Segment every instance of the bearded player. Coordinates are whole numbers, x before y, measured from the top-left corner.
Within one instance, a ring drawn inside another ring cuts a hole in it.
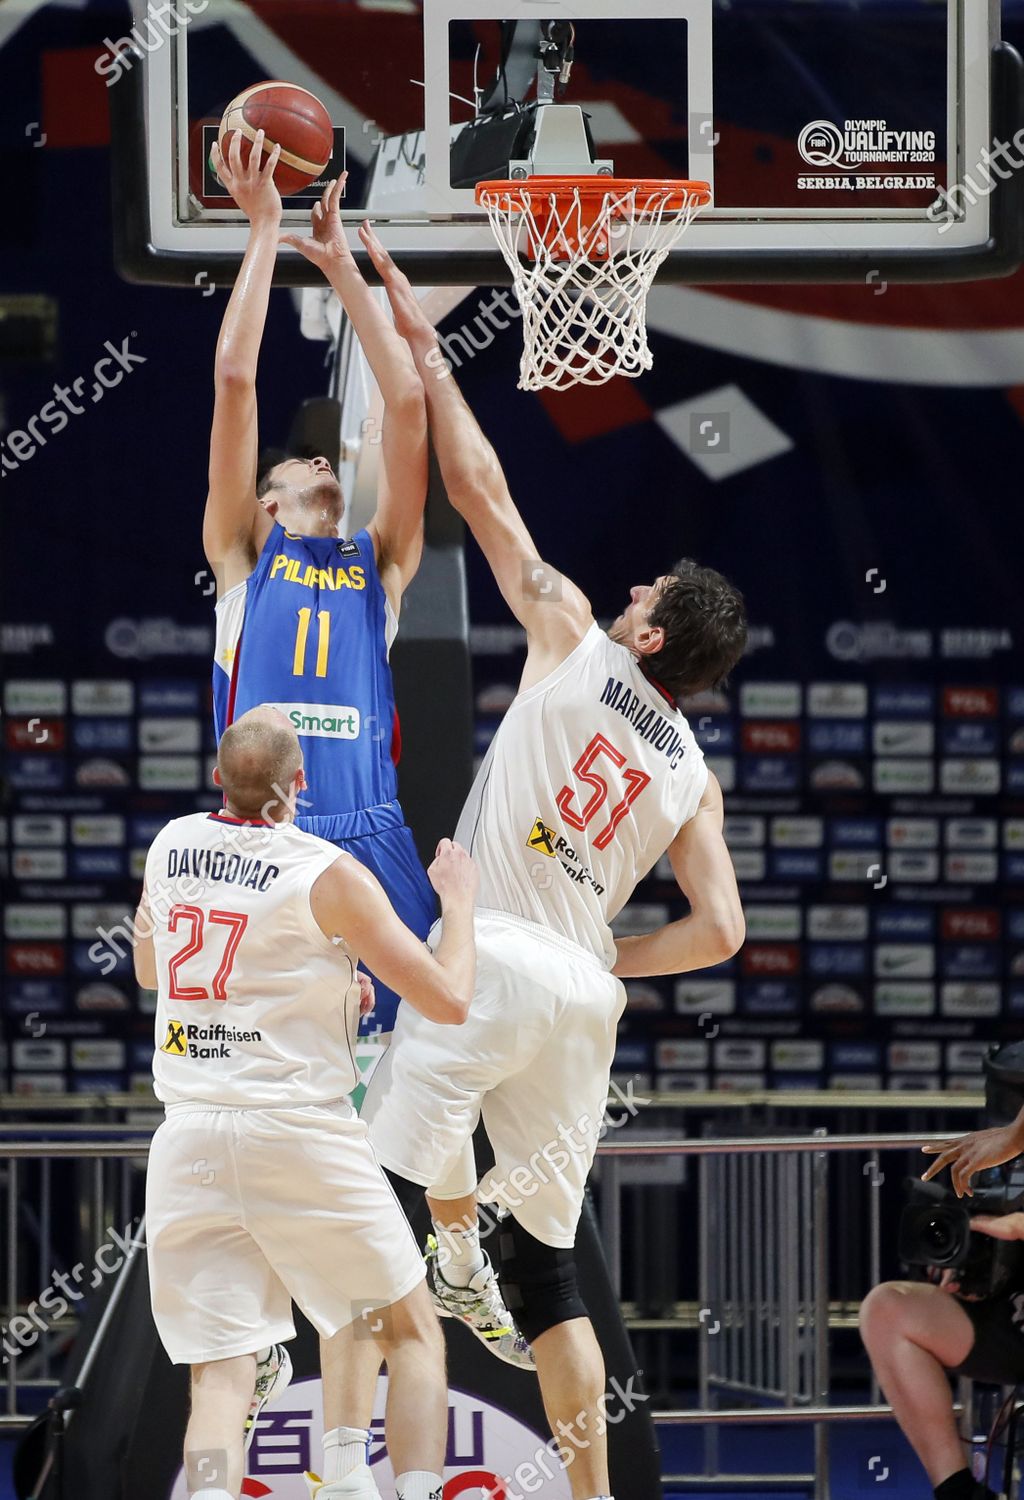
[[[519,692],[485,758],[456,834],[480,866],[477,981],[469,1021],[455,1034],[401,1008],[391,1048],[369,1086],[365,1108],[373,1146],[408,1214],[459,1155],[482,1115],[497,1162],[480,1195],[507,1209],[509,1232],[500,1236],[502,1290],[535,1354],[545,1408],[553,1433],[586,1433],[586,1441],[555,1440],[576,1500],[610,1500],[602,1355],[577,1284],[573,1250],[587,1182],[603,1119],[626,978],[679,974],[718,965],[737,952],[745,937],[741,902],[723,830],[723,798],[679,706],[679,699],[718,685],[740,660],[748,637],[743,599],[719,574],[686,561],[632,594],[629,606],[607,635],[595,622],[589,603],[575,584],[542,562],[508,491],[499,462],[447,370],[436,337],[410,286],[370,231],[363,232],[423,381],[433,440],[449,497],[477,540],[514,615],[527,632],[528,657]],[[691,914],[646,936],[614,941],[609,924],[666,851]],[[445,1212],[434,1193],[435,1220]]]
[[[263,164],[261,131],[245,164],[237,131],[224,154],[212,148],[217,174],[252,225],[248,247],[224,317],[217,348],[209,483],[202,541],[218,587],[214,698],[217,738],[245,712],[265,704],[281,712],[300,736],[307,780],[296,824],[352,855],[379,880],[404,926],[424,939],[437,913],[435,900],[398,800],[396,714],[389,660],[405,591],[420,565],[428,475],[427,421],[422,385],[409,351],[359,273],[345,239],[339,209],[345,178],[330,186],[313,210],[311,236],[281,235],[282,203],[273,178],[278,149]],[[346,498],[326,458],[288,459],[260,475],[256,375],[277,255],[283,240],[321,269],[343,304],[384,399],[378,505],[370,524],[350,539],[342,534]],[[449,1272],[461,1295],[456,1313],[490,1348],[511,1363],[532,1368],[532,1356],[500,1300],[496,1278],[471,1226],[452,1243],[460,1251]],[[365,1456],[372,1405],[362,1405],[346,1426],[325,1434],[325,1442],[340,1450],[342,1467],[360,1468]],[[286,1351],[276,1347],[258,1375],[250,1428],[264,1403],[284,1388],[290,1373]],[[377,1030],[390,1034],[400,997],[376,977]],[[446,1191],[466,1195],[477,1183],[471,1147],[455,1167]],[[338,1363],[324,1350],[325,1369]]]

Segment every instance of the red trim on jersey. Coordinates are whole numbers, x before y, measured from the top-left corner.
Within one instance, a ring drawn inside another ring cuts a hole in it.
[[[212,812],[207,815],[209,819],[238,826],[253,826],[270,827],[277,826],[270,821],[262,819],[248,819],[238,818],[219,812]]]
[[[237,689],[239,667],[244,629],[244,625],[237,643],[233,660],[227,705],[225,729],[234,723],[234,711]],[[222,793],[226,806],[226,792]]]
[[[653,675],[641,660],[641,669],[646,679],[665,700],[678,712],[679,708],[678,702],[675,698]]]
[[[237,691],[239,667],[244,634],[244,626],[238,638],[233,662],[226,713],[226,719],[225,728],[229,727],[234,721],[234,710]]]
[[[397,708],[394,713],[392,742],[391,749],[391,757],[394,765],[398,766],[401,760],[402,748],[402,735],[400,719]]]

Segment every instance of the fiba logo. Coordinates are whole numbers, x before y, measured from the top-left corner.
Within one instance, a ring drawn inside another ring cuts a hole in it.
[[[831,121],[816,121],[806,126],[801,133],[798,142],[798,149],[805,162],[814,167],[834,167],[844,170],[851,170],[850,166],[843,160],[846,144],[844,132]]]

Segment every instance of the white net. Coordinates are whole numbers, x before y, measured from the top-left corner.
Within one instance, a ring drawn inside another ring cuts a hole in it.
[[[653,367],[646,322],[647,299],[657,271],[709,197],[704,184],[609,184],[607,193],[584,196],[579,187],[554,189],[529,181],[509,187],[481,189],[480,196],[513,279],[524,322],[524,348],[519,386],[526,391],[563,390],[578,384],[602,385],[618,374],[635,377]]]

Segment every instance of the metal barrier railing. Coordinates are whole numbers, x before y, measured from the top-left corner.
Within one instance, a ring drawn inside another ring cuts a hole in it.
[[[599,1146],[601,1185],[600,1217],[617,1288],[621,1283],[621,1178],[616,1171],[626,1158],[697,1157],[702,1163],[701,1205],[717,1206],[719,1244],[732,1209],[741,1202],[750,1211],[749,1219],[733,1213],[736,1241],[725,1277],[715,1281],[709,1247],[713,1227],[709,1218],[699,1226],[705,1269],[700,1290],[718,1298],[741,1332],[718,1366],[709,1354],[709,1328],[701,1321],[701,1403],[698,1408],[657,1411],[658,1422],[680,1426],[703,1424],[710,1430],[737,1423],[811,1423],[815,1425],[815,1469],[803,1482],[814,1482],[816,1495],[828,1498],[828,1423],[891,1418],[891,1407],[877,1403],[877,1386],[870,1405],[848,1406],[829,1405],[827,1261],[828,1159],[835,1154],[862,1153],[871,1164],[869,1229],[871,1266],[880,1266],[879,1153],[912,1150],[947,1137],[950,1132],[749,1136],[629,1140],[629,1128]],[[6,1160],[7,1322],[18,1312],[19,1264],[18,1258],[19,1162],[91,1161],[93,1176],[89,1219],[99,1244],[112,1195],[126,1202],[124,1183],[113,1187],[101,1173],[106,1161],[121,1161],[123,1173],[148,1155],[149,1126],[0,1125],[0,1161]],[[770,1249],[781,1247],[782,1220],[788,1217],[805,1237],[797,1257],[797,1281],[787,1289],[755,1270]],[[46,1378],[24,1379],[11,1359],[6,1374],[6,1414],[0,1417],[1,1426],[21,1426],[28,1419],[18,1411],[18,1385],[47,1384]],[[766,1197],[795,1182],[806,1187],[811,1215],[781,1214],[781,1195],[769,1214]],[[765,1481],[766,1476],[718,1475],[714,1441],[705,1448],[704,1475],[665,1476],[680,1482],[726,1478],[737,1486]],[[758,1399],[757,1407],[715,1408],[710,1398],[712,1388]],[[749,1233],[752,1267],[740,1268],[738,1240]],[[757,1161],[758,1166],[739,1167],[736,1157]],[[765,1405],[763,1396],[775,1396],[777,1405]],[[810,1335],[811,1352],[799,1349]]]
[[[874,1209],[869,1218],[871,1263],[878,1268],[881,1258],[878,1192],[883,1179],[877,1169],[881,1151],[919,1150],[923,1145],[948,1138],[948,1132],[920,1134],[828,1135],[818,1132],[810,1135],[740,1137],[678,1141],[604,1142],[598,1150],[601,1157],[658,1156],[696,1156],[706,1168],[708,1158],[778,1160],[777,1181],[802,1184],[789,1203],[790,1244],[776,1243],[775,1250],[795,1256],[795,1263],[776,1282],[780,1342],[773,1350],[775,1375],[782,1364],[787,1372],[781,1382],[781,1405],[725,1409],[713,1407],[710,1397],[713,1387],[758,1399],[774,1393],[757,1377],[765,1368],[765,1347],[753,1353],[766,1316],[772,1316],[771,1300],[764,1304],[755,1255],[742,1267],[737,1256],[748,1227],[744,1214],[758,1205],[758,1187],[752,1174],[723,1176],[732,1213],[731,1232],[715,1193],[710,1173],[702,1173],[700,1199],[701,1289],[727,1288],[718,1307],[703,1304],[714,1319],[720,1309],[728,1319],[739,1314],[745,1338],[726,1342],[725,1375],[715,1370],[708,1348],[711,1330],[701,1321],[701,1407],[657,1412],[657,1421],[670,1425],[702,1425],[705,1429],[704,1471],[699,1475],[666,1475],[667,1483],[717,1482],[741,1486],[786,1482],[812,1484],[817,1500],[829,1500],[828,1425],[837,1421],[889,1419],[893,1409],[877,1402],[877,1384],[872,1380],[873,1404],[855,1406],[829,1405],[827,1288],[828,1156],[838,1153],[865,1153],[873,1168],[868,1183]],[[730,1424],[813,1423],[815,1427],[814,1471],[810,1473],[778,1475],[722,1473],[717,1462],[717,1429]],[[782,1204],[777,1199],[769,1228],[776,1228]],[[802,1156],[808,1169],[802,1179],[793,1172]],[[809,1372],[802,1382],[798,1376],[802,1353]],[[813,1353],[799,1349],[809,1336]],[[610,1217],[621,1220],[621,1209],[614,1208]],[[962,1401],[954,1409],[962,1415],[967,1405]],[[762,1199],[767,1172],[759,1179]]]
[[[19,1391],[52,1390],[56,1385],[54,1347],[74,1330],[79,1320],[72,1310],[87,1298],[97,1266],[96,1253],[109,1238],[110,1228],[131,1232],[140,1220],[145,1176],[138,1165],[146,1159],[153,1127],[84,1127],[57,1125],[0,1125],[0,1201],[2,1208],[4,1334],[6,1351],[0,1429],[24,1426],[30,1418],[19,1406]],[[11,1329],[12,1320],[20,1316],[27,1327],[20,1337]],[[65,1311],[56,1316],[52,1311],[58,1295]],[[51,1287],[48,1303],[38,1299]],[[125,1137],[139,1137],[135,1145]]]

